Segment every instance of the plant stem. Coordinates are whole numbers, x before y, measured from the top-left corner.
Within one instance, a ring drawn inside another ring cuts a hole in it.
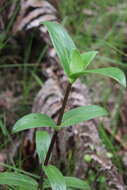
[[[69,82],[65,93],[65,94],[61,109],[60,108],[59,116],[57,122],[57,126],[59,126],[61,124],[64,112],[66,106],[70,91],[71,91],[71,85]],[[54,145],[55,144],[58,132],[59,131],[55,131],[52,138],[51,143],[48,150],[44,164],[46,167],[48,164],[48,162],[50,158]]]
[[[71,88],[72,84],[70,83],[68,83],[67,88],[65,93],[64,98],[61,109],[60,110],[57,122],[57,126],[59,126],[61,124],[64,112],[66,106],[70,91],[71,91]],[[54,145],[56,141],[58,133],[58,131],[55,131],[52,137],[51,141],[46,157],[44,164],[46,166],[47,166],[52,152],[53,150]],[[40,180],[39,185],[41,190],[42,189],[43,183],[43,177],[44,175],[42,171],[40,173]]]

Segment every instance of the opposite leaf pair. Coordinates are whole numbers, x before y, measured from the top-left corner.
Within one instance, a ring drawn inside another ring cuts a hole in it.
[[[48,183],[44,183],[44,187],[51,187],[52,189],[53,190],[64,190],[72,188],[73,190],[73,188],[85,190],[91,190],[90,186],[89,185],[86,181],[79,179],[75,177],[64,177],[60,171],[54,166],[50,165],[46,166],[48,167],[43,166],[43,169],[48,179],[46,182]]]
[[[81,54],[76,47],[73,41],[69,35],[66,31],[60,24],[53,22],[45,22],[43,23],[48,29],[48,31],[54,47],[55,48],[58,55],[61,63],[66,74],[68,78],[69,82],[73,83],[78,78],[84,75],[92,73],[100,74],[113,78],[125,87],[126,87],[126,80],[124,74],[120,69],[113,67],[96,69],[92,70],[86,70],[86,69],[91,62],[93,60],[97,53],[97,51],[92,51],[85,53]]]
[[[88,106],[83,106],[76,108],[72,109],[69,111],[64,113],[61,125],[59,126],[57,126],[53,120],[47,115],[39,113],[33,113],[26,115],[20,119],[16,122],[13,128],[13,131],[14,133],[17,132],[32,128],[47,127],[51,127],[55,130],[59,130],[63,128],[64,127],[66,127],[78,124],[84,121],[85,121],[96,118],[97,117],[107,115],[108,113],[105,109],[99,106],[95,105],[92,105]]]

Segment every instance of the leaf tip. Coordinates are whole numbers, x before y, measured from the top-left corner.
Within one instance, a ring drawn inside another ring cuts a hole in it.
[[[124,73],[121,69],[117,68],[115,68],[119,71],[120,75],[120,79],[118,81],[125,89],[126,87],[126,77]]]
[[[103,108],[103,116],[105,116],[109,115],[109,113],[105,108],[101,107],[102,110]]]

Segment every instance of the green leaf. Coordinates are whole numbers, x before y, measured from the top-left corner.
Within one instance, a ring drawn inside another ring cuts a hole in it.
[[[103,116],[108,114],[106,110],[103,108],[99,106],[93,105],[89,106],[82,106],[71,110],[67,112],[63,115],[63,119],[61,125],[63,127],[74,125],[82,122],[88,120],[98,117]]]
[[[48,31],[50,35],[50,37],[54,47],[55,48],[58,55],[60,59],[62,65],[67,75],[68,74],[70,73],[69,64],[69,60],[72,49],[76,49],[76,47],[73,41],[65,29],[59,24],[55,22],[46,22],[48,21],[42,23],[48,28]]]
[[[44,131],[37,131],[36,134],[36,150],[38,154],[40,163],[43,163],[45,160],[48,149],[51,141],[51,137],[49,136],[48,132]]]
[[[70,57],[70,73],[81,72],[83,71],[83,61],[81,57],[80,53],[77,49],[73,49]]]
[[[6,184],[4,185],[12,185],[20,187],[29,189],[30,188],[32,190],[37,190],[37,187],[38,185],[36,181],[30,177],[25,175],[11,172],[2,172],[4,173],[0,173],[0,184],[2,185]]]
[[[88,52],[81,54],[81,57],[83,61],[83,65],[84,69],[90,64],[98,52],[96,51],[92,51]]]
[[[85,70],[84,72],[74,73],[69,76],[70,78],[75,79],[84,75],[92,73],[99,74],[110,77],[114,79],[119,82],[119,83],[125,87],[126,87],[126,78],[123,72],[118,68],[113,67],[110,67],[106,68],[102,68],[90,70]]]
[[[75,177],[65,177],[65,179],[67,187],[75,188],[78,189],[87,190],[91,190],[90,186],[89,185],[86,181],[79,179]]]
[[[72,188],[86,190],[91,190],[91,188],[88,183],[88,182],[75,177],[64,177],[66,183],[67,189]],[[45,180],[43,186],[45,188],[50,188],[51,187],[49,183],[49,180]]]
[[[64,177],[60,171],[54,166],[50,165],[46,166],[43,166],[44,171],[46,175],[48,178],[50,184],[52,188],[52,190],[66,190],[66,183]]]
[[[32,128],[44,127],[48,126],[49,127],[55,128],[56,126],[55,122],[48,116],[44,114],[38,113],[33,113],[26,115],[20,119],[16,122],[13,128],[13,131],[14,133],[17,132]]]

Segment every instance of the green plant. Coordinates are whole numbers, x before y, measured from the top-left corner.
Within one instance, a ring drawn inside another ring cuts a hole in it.
[[[40,166],[39,170],[40,172],[40,177],[39,184],[32,178],[22,174],[9,172],[1,173],[0,176],[0,184],[6,184],[10,186],[14,185],[19,187],[19,189],[25,190],[29,189],[29,187],[33,190],[46,188],[50,187],[54,190],[65,190],[71,188],[85,189],[89,190],[91,188],[87,182],[74,177],[64,177],[60,171],[54,166],[49,164],[49,160],[58,134],[61,129],[77,124],[81,122],[101,116],[107,115],[108,113],[105,109],[101,107],[96,105],[86,106],[82,106],[68,111],[64,113],[65,108],[71,88],[74,82],[81,76],[94,73],[99,74],[113,78],[125,87],[126,83],[125,77],[123,73],[120,69],[112,67],[108,68],[102,68],[90,70],[87,69],[88,66],[94,58],[97,53],[96,51],[92,51],[85,53],[81,54],[76,47],[74,43],[66,31],[61,25],[54,22],[44,22],[44,25],[47,26],[53,45],[60,59],[60,61],[68,79],[68,83],[64,98],[59,115],[57,123],[56,123],[48,116],[44,114],[40,113],[33,113],[26,115],[17,121],[13,128],[14,133],[28,129],[32,128],[47,127],[45,126],[51,127],[54,131],[52,139],[46,131],[37,131],[36,136],[36,149],[38,154]],[[47,179],[44,178],[44,173],[47,177]]]

